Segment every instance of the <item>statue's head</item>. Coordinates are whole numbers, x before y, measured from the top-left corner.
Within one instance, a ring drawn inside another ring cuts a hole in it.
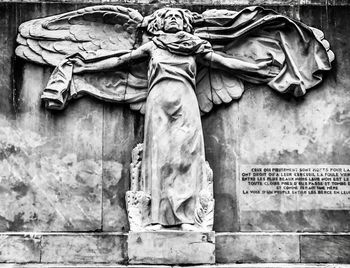
[[[193,29],[192,24],[193,19],[192,14],[189,10],[182,9],[176,8],[164,8],[158,10],[151,15],[149,19],[147,28],[148,32],[155,34],[161,31],[171,33],[175,33],[179,31],[185,31],[191,33]]]

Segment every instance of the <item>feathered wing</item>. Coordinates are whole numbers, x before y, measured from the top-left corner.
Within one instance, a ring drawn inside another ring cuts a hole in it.
[[[68,55],[77,53],[82,54],[87,58],[102,58],[117,54],[123,54],[134,48],[136,37],[136,28],[143,18],[141,14],[136,10],[119,6],[103,5],[89,7],[66,13],[39,19],[31,20],[20,25],[17,38],[18,46],[16,50],[16,55],[26,60],[44,65],[55,66],[63,65],[55,70],[53,77],[64,79],[70,78],[69,70],[70,66],[62,64]],[[139,68],[139,65],[131,65],[124,71],[78,75],[74,75],[74,88],[69,92],[57,92],[53,88],[45,90],[42,97],[46,102],[48,108],[61,109],[65,106],[67,100],[72,97],[76,98],[85,94],[89,94],[107,101],[123,102],[132,103],[130,108],[142,110],[144,98],[138,97],[135,101],[134,95],[145,96],[147,89],[147,81],[145,68]]]
[[[283,93],[290,92],[297,96],[305,95],[306,91],[321,82],[323,72],[331,69],[331,63],[334,59],[334,54],[330,49],[328,41],[324,39],[322,31],[286,17],[271,10],[264,9],[260,7],[248,7],[239,12],[224,10],[208,10],[195,18],[195,35],[210,42],[216,52],[227,57],[233,57],[247,62],[256,63],[271,60],[273,66],[267,66],[255,73],[228,73],[213,69],[208,69],[209,75],[198,76],[197,93],[200,109],[205,113],[211,110],[213,104],[226,103],[241,97],[244,91],[242,80],[254,83],[265,83],[275,90]],[[209,83],[201,82],[205,78]]]
[[[238,78],[227,72],[202,66],[199,70],[197,74],[196,81],[196,94],[200,110],[202,114],[207,113],[212,109],[214,105],[218,105],[224,103],[228,103],[234,100],[239,99],[242,95],[244,90],[244,86],[242,81]]]

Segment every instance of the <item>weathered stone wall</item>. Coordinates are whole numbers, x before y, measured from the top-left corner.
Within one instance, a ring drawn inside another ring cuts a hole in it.
[[[0,262],[74,262],[127,263],[127,254],[125,247],[128,225],[125,208],[124,195],[129,186],[128,170],[131,149],[143,139],[143,117],[126,106],[109,104],[87,97],[72,102],[63,112],[46,111],[40,100],[40,94],[47,80],[51,70],[22,61],[14,56],[15,41],[18,25],[27,20],[73,10],[87,5],[79,1],[59,2],[21,1],[8,1],[0,4],[0,67],[0,235]],[[240,208],[239,169],[241,164],[319,164],[350,165],[349,120],[350,94],[348,90],[350,86],[350,7],[346,1],[263,1],[237,1],[237,6],[228,1],[179,2],[175,4],[199,12],[212,8],[225,8],[238,10],[249,4],[261,4],[323,30],[336,56],[333,71],[326,76],[323,84],[299,99],[278,94],[266,87],[246,84],[247,90],[240,101],[219,107],[203,118],[206,149],[206,154],[214,173],[215,210],[216,258],[218,263],[254,262],[349,262],[350,236],[350,207],[335,209],[310,209],[299,209],[298,202],[293,210],[285,206],[284,199],[272,200],[278,209],[260,209],[252,203],[252,209]],[[123,3],[114,1],[140,10],[142,14],[147,14],[161,5],[143,1]],[[110,2],[89,1],[89,5]]]

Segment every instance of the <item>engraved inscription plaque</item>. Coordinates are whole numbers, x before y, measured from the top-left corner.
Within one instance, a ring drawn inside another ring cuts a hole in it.
[[[240,168],[240,185],[239,189],[241,210],[278,210],[295,210],[324,209],[333,210],[350,208],[350,165],[242,165]]]

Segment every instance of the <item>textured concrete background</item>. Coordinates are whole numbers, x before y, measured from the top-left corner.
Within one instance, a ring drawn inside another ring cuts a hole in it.
[[[126,106],[109,104],[87,97],[73,102],[62,112],[46,111],[40,101],[40,94],[47,80],[51,70],[23,62],[14,56],[15,40],[18,25],[27,20],[73,10],[87,5],[79,1],[8,1],[0,4],[0,230],[0,262],[100,262],[123,263],[127,262],[124,233],[128,231],[124,195],[129,186],[128,170],[131,149],[143,139],[143,117]],[[236,172],[239,164],[350,164],[350,134],[349,130],[350,106],[350,5],[345,1],[246,1],[220,1],[170,2],[176,5],[200,12],[210,8],[226,8],[238,10],[249,4],[261,4],[323,30],[336,55],[333,71],[326,76],[323,84],[299,99],[278,94],[266,87],[246,84],[247,90],[240,101],[219,107],[203,118],[207,158],[214,172],[215,210],[215,231],[220,233],[217,238],[217,261],[221,263],[246,262],[350,262],[349,210],[253,211],[240,211],[239,206]],[[157,1],[137,1],[124,4],[139,9],[141,13],[146,14],[161,6]],[[88,1],[88,5],[111,2],[97,1]],[[23,232],[39,232],[38,236],[22,234]],[[40,232],[56,232],[56,237]]]

